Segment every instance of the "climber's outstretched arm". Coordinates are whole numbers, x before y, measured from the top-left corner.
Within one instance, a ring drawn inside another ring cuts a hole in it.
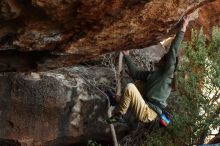
[[[186,30],[186,26],[187,27],[190,20],[189,16],[188,16],[183,20],[183,24],[181,28],[177,34],[176,34],[175,38],[172,42],[171,46],[167,54],[166,65],[167,68],[171,68],[174,69],[175,67],[174,68],[176,61],[177,53],[180,45],[184,37],[184,34]]]
[[[127,64],[129,72],[131,76],[134,80],[139,80],[143,81],[147,80],[148,76],[150,72],[150,71],[145,70],[147,71],[138,70],[136,66],[133,62],[129,55],[129,51],[123,51],[125,62]]]

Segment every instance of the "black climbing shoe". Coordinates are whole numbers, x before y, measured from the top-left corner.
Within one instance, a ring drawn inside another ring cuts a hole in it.
[[[119,115],[121,116],[113,116],[107,119],[106,121],[108,124],[119,123],[127,123],[125,120],[123,115]]]
[[[112,106],[116,106],[118,103],[113,96],[114,96],[113,92],[110,90],[106,89],[105,92],[109,99],[111,107]]]

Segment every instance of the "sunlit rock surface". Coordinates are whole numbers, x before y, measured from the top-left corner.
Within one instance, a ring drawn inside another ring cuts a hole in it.
[[[219,24],[219,0],[209,6],[210,2],[215,0],[203,0],[201,1],[187,0],[123,0],[55,0],[0,0],[0,71],[16,71],[39,70],[46,70],[75,64],[95,58],[101,54],[124,49],[132,49],[143,48],[157,43],[171,35],[175,34],[175,27],[181,16],[197,5],[203,3],[205,6],[201,12],[198,23],[203,26],[208,30],[213,25]]]

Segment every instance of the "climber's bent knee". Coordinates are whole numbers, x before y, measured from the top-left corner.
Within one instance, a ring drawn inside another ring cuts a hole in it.
[[[125,88],[124,92],[124,96],[129,96],[130,98],[134,97],[138,97],[136,96],[141,97],[140,93],[135,85],[136,84],[130,83],[128,83]]]
[[[132,83],[128,83],[125,88],[125,91],[128,91],[133,90],[137,87]]]

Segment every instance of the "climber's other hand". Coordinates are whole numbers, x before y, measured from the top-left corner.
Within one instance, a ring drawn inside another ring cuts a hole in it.
[[[123,52],[122,50],[123,55],[127,56],[128,54],[129,56],[129,50],[124,50]]]

